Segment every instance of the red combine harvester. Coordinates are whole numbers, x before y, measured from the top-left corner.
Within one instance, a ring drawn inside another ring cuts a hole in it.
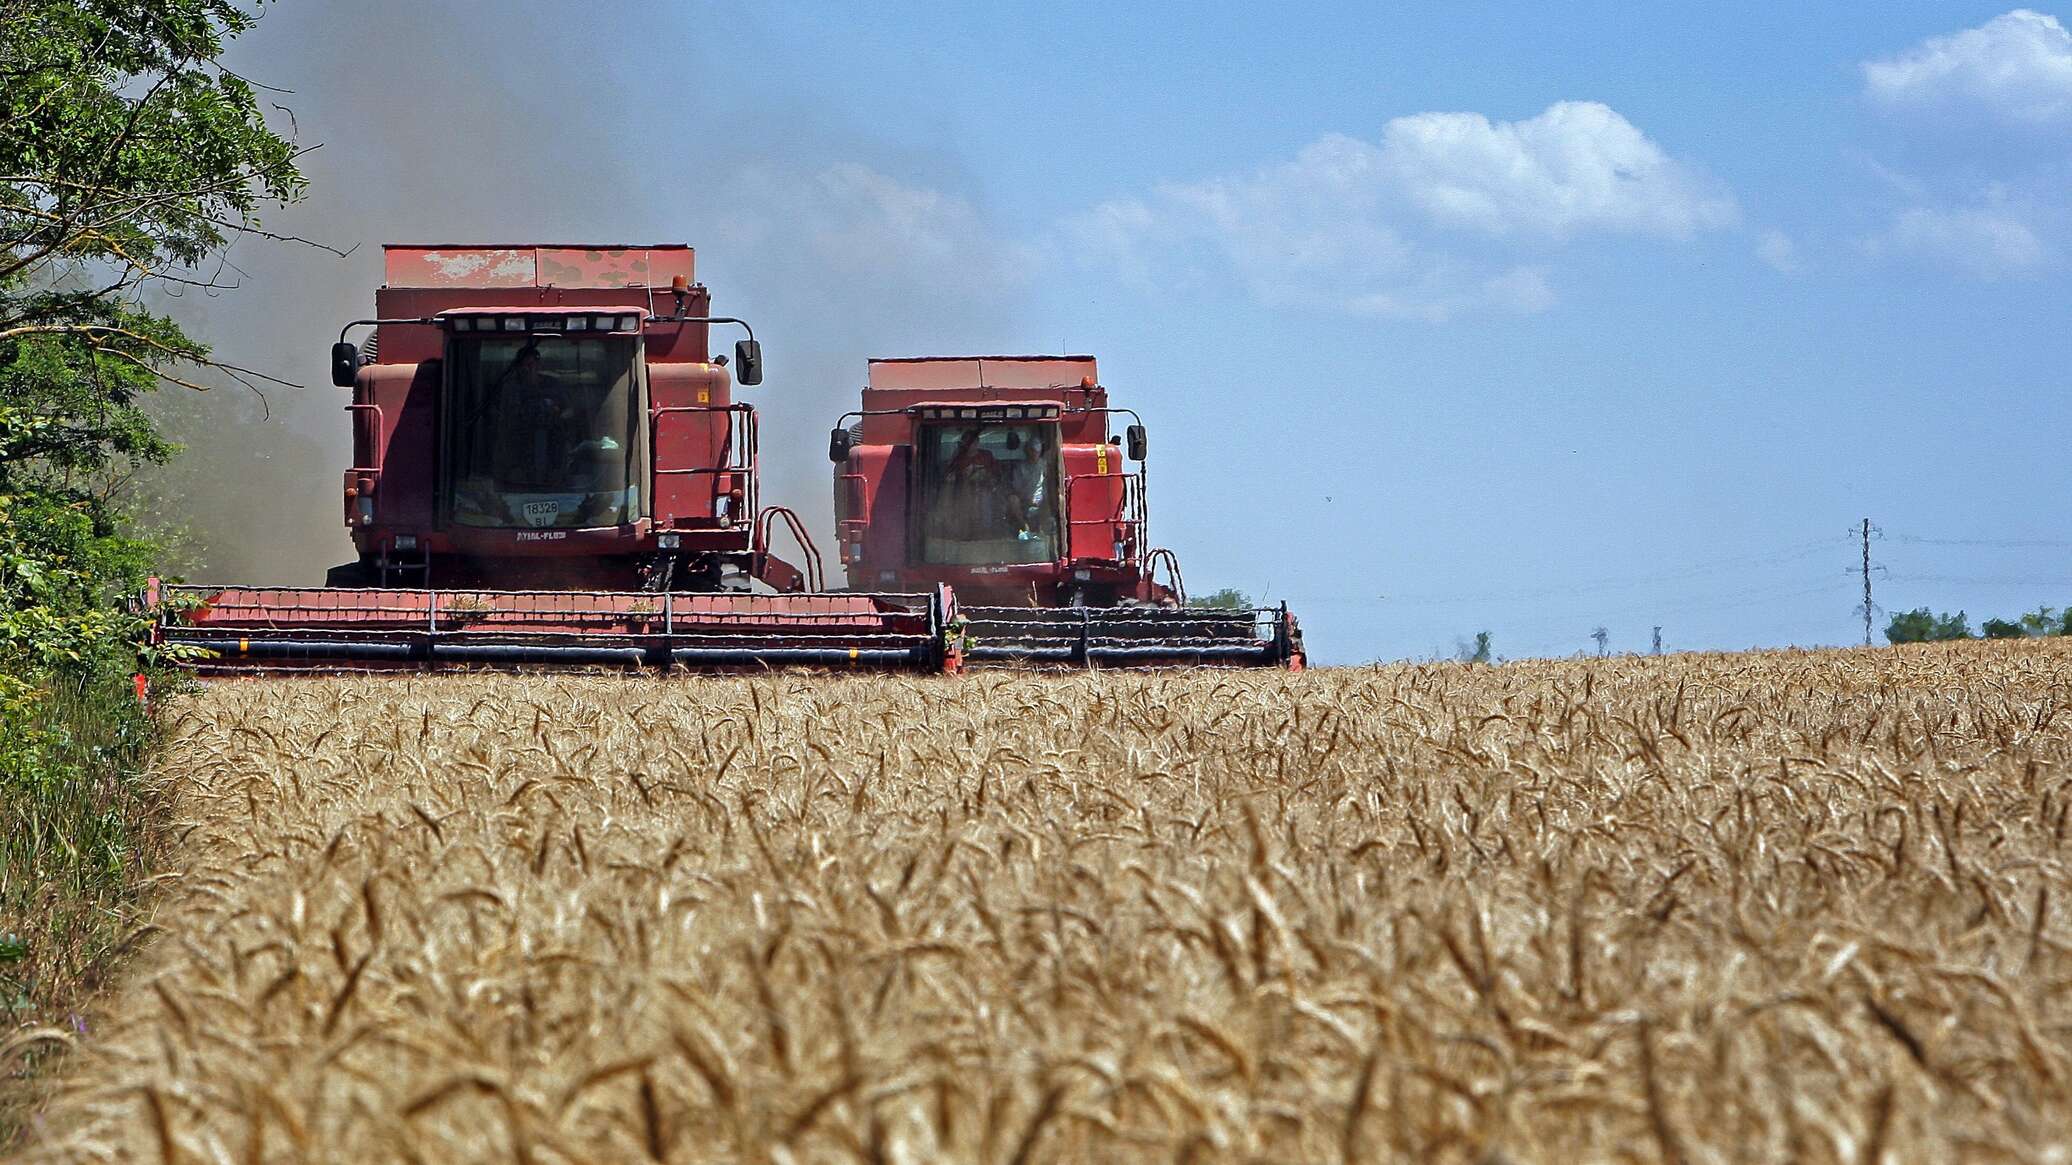
[[[819,594],[818,555],[790,510],[759,505],[756,410],[733,399],[732,386],[761,383],[761,349],[744,320],[709,315],[709,290],[695,282],[691,247],[388,246],[375,318],[347,323],[332,351],[333,383],[352,390],[353,464],[343,479],[344,518],[359,555],[316,588],[153,587],[161,640],[208,650],[203,669],[591,665],[721,668],[781,665],[955,667],[954,598],[941,587],[921,594]],[[708,347],[712,324],[740,326],[732,368]],[[802,550],[801,568],[771,553],[771,534],[780,523]],[[373,328],[363,346],[346,338],[360,327]]]
[[[1252,664],[1303,667],[1300,630],[1286,607],[1249,609],[1187,606],[1177,558],[1148,543],[1144,427],[1134,411],[1111,407],[1092,356],[985,356],[872,360],[860,410],[844,415],[830,436],[839,552],[851,586],[892,590],[948,586],[968,605],[966,659],[1092,665]],[[1117,414],[1129,421],[1121,434],[1111,432]]]

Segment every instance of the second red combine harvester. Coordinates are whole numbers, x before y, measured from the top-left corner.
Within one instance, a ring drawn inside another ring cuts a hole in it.
[[[1147,433],[1135,411],[1111,406],[1092,356],[935,357],[870,360],[860,410],[844,415],[831,435],[838,552],[852,588],[897,591],[947,586],[958,594],[969,640],[963,655],[969,660],[1121,666],[1199,664],[1304,666],[1302,637],[1288,609],[1188,606],[1176,557],[1149,544],[1146,487]]]
[[[761,349],[743,320],[712,315],[687,245],[641,247],[389,246],[374,318],[348,322],[332,352],[333,383],[352,390],[353,461],[343,480],[343,515],[358,556],[331,571],[326,588],[153,587],[161,641],[189,648],[203,669],[609,666],[720,669],[783,665],[954,668],[954,598],[940,588],[917,594],[822,594],[812,545],[790,511],[759,504],[757,412],[731,389],[761,382]],[[708,347],[713,324],[742,328],[731,368]],[[781,523],[805,555],[797,568],[772,553],[771,536]]]

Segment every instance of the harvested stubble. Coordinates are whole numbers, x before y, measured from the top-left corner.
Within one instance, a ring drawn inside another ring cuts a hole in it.
[[[2064,927],[2072,649],[2030,642],[1842,652],[1252,674],[642,681],[560,678],[333,679],[215,685],[184,709],[166,769],[186,835],[149,954],[50,1109],[30,1160],[635,1161],[2064,1160],[2072,1114],[2072,952]]]

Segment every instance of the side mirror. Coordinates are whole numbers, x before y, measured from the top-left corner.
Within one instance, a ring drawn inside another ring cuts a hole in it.
[[[831,431],[829,442],[829,458],[831,462],[838,464],[845,462],[852,447],[852,436],[848,428],[838,426]]]
[[[340,341],[331,347],[331,372],[333,384],[338,387],[351,387],[355,384],[359,363],[359,348],[349,341]]]
[[[1126,430],[1127,452],[1129,459],[1142,462],[1146,457],[1147,451],[1147,434],[1144,426],[1140,424],[1131,424]]]
[[[735,378],[738,383],[745,386],[759,385],[763,381],[760,342],[752,339],[737,341],[735,348]]]

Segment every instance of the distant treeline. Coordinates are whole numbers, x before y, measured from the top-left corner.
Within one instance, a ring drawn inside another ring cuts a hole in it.
[[[2036,610],[2023,614],[2012,620],[1991,618],[1984,621],[1976,634],[1971,630],[1965,611],[1937,614],[1925,608],[1894,614],[1885,631],[1886,638],[1893,644],[1978,638],[2007,639],[2072,635],[2072,608],[2060,609],[2040,605]]]

